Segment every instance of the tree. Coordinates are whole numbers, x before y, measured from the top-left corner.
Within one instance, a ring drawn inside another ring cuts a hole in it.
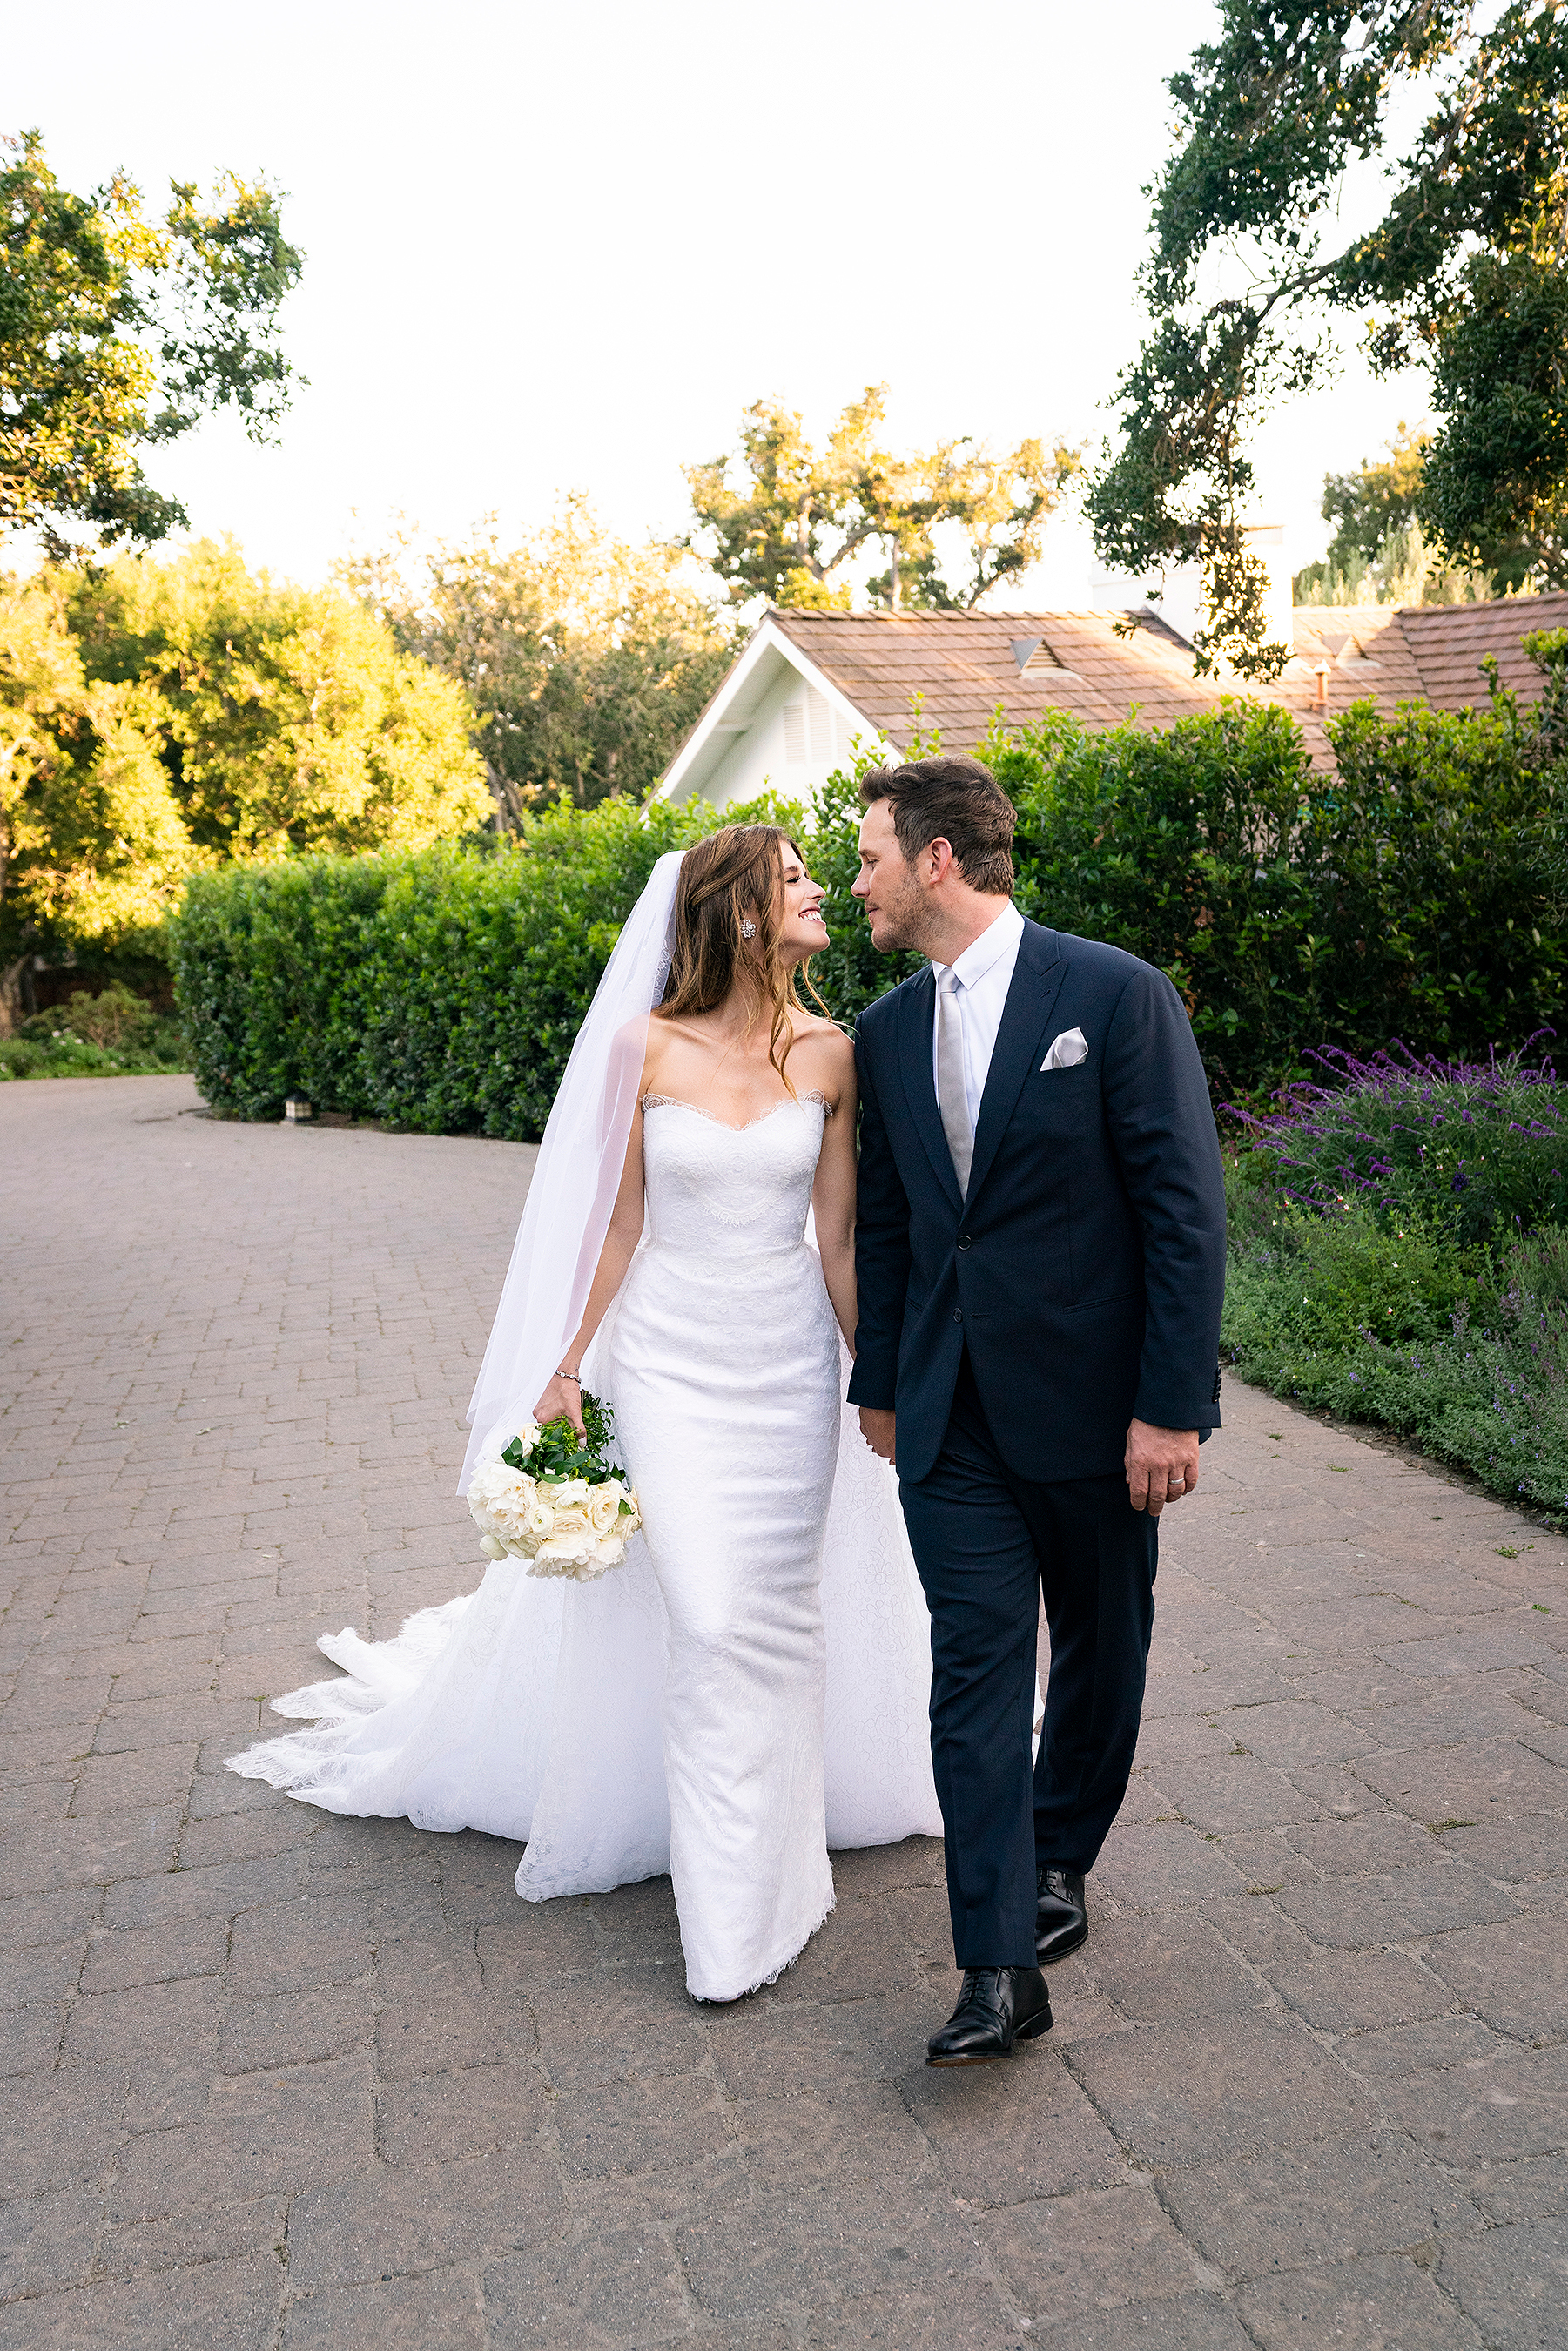
[[[944,443],[927,453],[896,456],[882,444],[887,387],[882,384],[846,407],[820,452],[808,442],[801,416],[776,402],[757,402],[742,414],[738,451],[685,469],[699,538],[734,601],[743,603],[760,594],[781,605],[848,609],[852,588],[843,569],[862,548],[886,550],[889,571],[868,584],[873,601],[891,608],[970,610],[996,585],[1026,569],[1038,557],[1046,525],[1080,463],[1080,453],[1060,443],[1049,457],[1039,439],[1027,441],[1004,457],[968,438]],[[934,534],[950,524],[967,543],[964,578],[949,585]]]
[[[481,762],[467,741],[473,713],[460,686],[400,649],[386,624],[341,591],[300,589],[248,572],[234,546],[202,542],[171,563],[125,556],[106,567],[49,568],[30,582],[0,580],[0,1033],[13,1021],[26,956],[83,947],[157,957],[161,929],[190,875],[227,862],[270,859],[304,851],[415,850],[478,826],[490,809]]]
[[[302,256],[283,238],[276,192],[225,174],[205,208],[193,184],[172,183],[172,202],[161,222],[147,217],[139,189],[121,172],[85,196],[62,189],[47,164],[39,132],[5,141],[17,159],[0,173],[0,520],[12,529],[37,528],[57,560],[70,554],[69,528],[87,544],[151,544],[187,520],[183,507],[152,489],[140,468],[139,451],[177,437],[215,407],[236,407],[254,440],[269,438],[287,403],[290,368],[279,347],[277,312],[302,271]]]
[[[1328,550],[1328,560],[1343,569],[1355,554],[1370,563],[1377,558],[1391,531],[1401,528],[1413,518],[1422,484],[1425,458],[1433,438],[1429,431],[1411,429],[1402,419],[1387,447],[1385,462],[1375,464],[1366,460],[1353,473],[1325,475],[1322,509],[1323,517],[1338,526]]]
[[[423,553],[409,536],[390,551],[345,565],[344,580],[390,623],[403,649],[462,683],[476,713],[475,740],[483,756],[499,822],[514,827],[525,810],[563,800],[586,808],[616,792],[640,799],[663,771],[738,650],[737,632],[697,590],[684,550],[653,542],[638,548],[614,538],[580,496],[566,498],[550,524],[507,551],[492,528],[464,542],[438,542]]]
[[[22,965],[38,948],[126,937],[156,927],[199,859],[185,831],[162,763],[146,696],[134,684],[88,681],[57,580],[23,585],[0,580],[0,1034],[14,1027]]]
[[[1500,585],[1511,584],[1509,567],[1518,549],[1490,546],[1488,569],[1451,563],[1427,540],[1417,511],[1426,484],[1426,457],[1434,438],[1428,429],[1412,429],[1402,420],[1382,462],[1364,461],[1355,472],[1325,475],[1322,513],[1337,527],[1324,559],[1303,568],[1293,579],[1296,603],[1321,606],[1367,604],[1449,604],[1487,600]]]
[[[473,713],[460,686],[400,649],[389,627],[340,589],[309,590],[249,572],[233,542],[199,542],[166,564],[131,557],[68,575],[69,620],[89,679],[139,689],[141,723],[157,745],[183,826],[197,850],[220,857],[267,857],[314,850],[413,849],[479,824],[489,811],[481,763],[466,740]]]
[[[1154,330],[1121,383],[1122,445],[1093,484],[1089,503],[1103,552],[1138,567],[1196,555],[1207,568],[1210,622],[1202,652],[1253,675],[1276,674],[1290,649],[1263,646],[1256,582],[1239,545],[1240,514],[1254,480],[1244,452],[1248,434],[1272,401],[1317,381],[1332,360],[1333,315],[1370,316],[1369,357],[1385,371],[1421,360],[1432,365],[1437,421],[1414,513],[1448,562],[1480,566],[1500,545],[1519,548],[1513,577],[1568,581],[1568,436],[1562,423],[1568,313],[1560,266],[1568,235],[1568,24],[1560,0],[1513,0],[1479,31],[1465,0],[1220,0],[1221,37],[1171,81],[1181,140],[1155,188],[1152,252],[1142,276]],[[1384,217],[1368,232],[1345,235],[1337,229],[1346,173],[1365,162],[1382,162],[1396,184]],[[1413,85],[1431,109],[1410,153],[1395,164],[1385,156],[1394,99]]]

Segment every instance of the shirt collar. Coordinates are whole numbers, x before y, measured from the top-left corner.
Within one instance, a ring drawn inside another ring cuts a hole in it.
[[[1007,954],[1015,953],[1023,931],[1023,919],[1009,898],[991,925],[959,955],[951,967],[961,986],[972,988]]]

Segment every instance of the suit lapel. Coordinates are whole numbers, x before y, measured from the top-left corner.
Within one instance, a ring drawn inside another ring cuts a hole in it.
[[[913,1120],[934,1169],[956,1210],[962,1210],[963,1201],[939,1113],[933,1071],[933,1027],[935,1013],[935,980],[929,966],[904,995],[900,1019],[900,1061],[904,1088]]]
[[[1042,1050],[1041,1041],[1067,970],[1055,933],[1026,921],[980,1105],[967,1196],[972,1204],[994,1159],[1022,1087]],[[935,1089],[931,1086],[928,1048],[927,1081],[935,1113]],[[938,1117],[935,1123],[938,1142],[946,1148]]]

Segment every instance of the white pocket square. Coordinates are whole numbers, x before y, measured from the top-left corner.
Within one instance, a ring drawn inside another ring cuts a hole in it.
[[[1088,1059],[1089,1046],[1081,1029],[1075,1028],[1057,1035],[1040,1066],[1042,1071],[1061,1070],[1075,1066]]]

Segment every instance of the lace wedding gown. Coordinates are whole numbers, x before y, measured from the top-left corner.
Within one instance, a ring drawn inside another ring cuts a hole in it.
[[[648,1234],[584,1367],[585,1383],[614,1404],[620,1450],[641,1496],[645,1529],[621,1568],[585,1586],[529,1578],[513,1559],[492,1564],[476,1592],[412,1617],[395,1640],[371,1645],[348,1630],[318,1645],[349,1674],[274,1700],[276,1711],[318,1722],[233,1758],[232,1767],[333,1811],[526,1840],[517,1891],[536,1901],[672,1873],[692,1993],[728,2001],[779,1974],[833,1907],[829,1850],[941,1833],[928,1749],[929,1631],[891,1473],[868,1449],[842,1397],[841,1350],[818,1256],[804,1238],[827,1105],[809,1095],[736,1130],[684,1103],[650,1095],[643,1105]]]

